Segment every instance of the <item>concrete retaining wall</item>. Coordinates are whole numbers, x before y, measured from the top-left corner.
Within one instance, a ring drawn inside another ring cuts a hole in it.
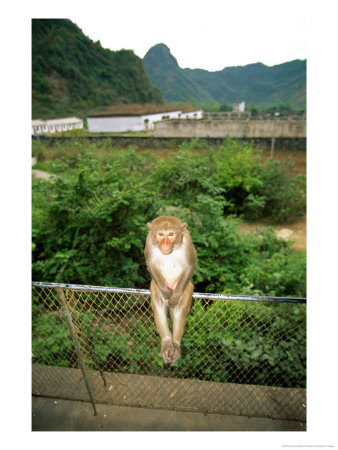
[[[279,137],[288,138],[306,138],[306,120],[188,120],[184,121],[180,120],[166,120],[168,121],[156,122],[154,125],[154,133],[155,137],[209,137],[252,138],[275,138]]]

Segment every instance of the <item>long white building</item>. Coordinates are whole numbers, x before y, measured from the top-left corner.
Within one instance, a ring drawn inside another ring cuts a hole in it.
[[[203,110],[193,110],[192,108],[169,105],[164,106],[158,105],[145,105],[143,108],[142,105],[135,105],[134,111],[131,104],[124,107],[118,107],[111,111],[91,115],[87,117],[88,132],[120,132],[137,131],[150,130],[154,129],[154,123],[159,121],[171,119],[201,119],[203,116]]]
[[[70,117],[68,118],[64,118],[48,120],[42,120],[38,119],[36,120],[32,120],[32,134],[37,135],[47,133],[53,133],[62,132],[73,129],[79,129],[83,128],[83,122],[81,119],[74,117]]]

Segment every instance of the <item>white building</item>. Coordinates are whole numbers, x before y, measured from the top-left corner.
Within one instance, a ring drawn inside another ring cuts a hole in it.
[[[37,120],[32,120],[32,134],[35,135],[47,133],[53,133],[62,132],[73,129],[83,129],[83,121],[75,117],[71,117],[69,118],[64,118],[49,120],[44,121],[39,119]]]
[[[233,104],[233,112],[238,112],[238,113],[246,111],[245,110],[245,101],[241,101],[241,102]]]
[[[88,132],[118,132],[137,131],[150,130],[154,128],[154,122],[171,119],[201,119],[203,116],[203,111],[190,108],[171,105],[167,106],[155,105],[145,105],[143,108],[142,105],[135,105],[134,112],[131,105],[125,105],[125,108],[119,107],[113,109],[109,112],[94,114],[87,117]]]

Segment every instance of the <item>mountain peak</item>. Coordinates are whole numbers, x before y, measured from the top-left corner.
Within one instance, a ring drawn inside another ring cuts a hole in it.
[[[162,66],[164,65],[169,66],[173,66],[178,67],[177,61],[171,53],[169,47],[162,43],[159,43],[149,49],[149,50],[143,58],[143,62],[147,65],[148,63],[153,64],[158,64]]]

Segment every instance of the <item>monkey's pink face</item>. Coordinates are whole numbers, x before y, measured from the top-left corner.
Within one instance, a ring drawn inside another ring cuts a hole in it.
[[[174,241],[176,240],[177,234],[174,230],[168,229],[170,230],[161,230],[157,231],[156,236],[157,241],[158,241],[161,252],[165,255],[171,253]]]

